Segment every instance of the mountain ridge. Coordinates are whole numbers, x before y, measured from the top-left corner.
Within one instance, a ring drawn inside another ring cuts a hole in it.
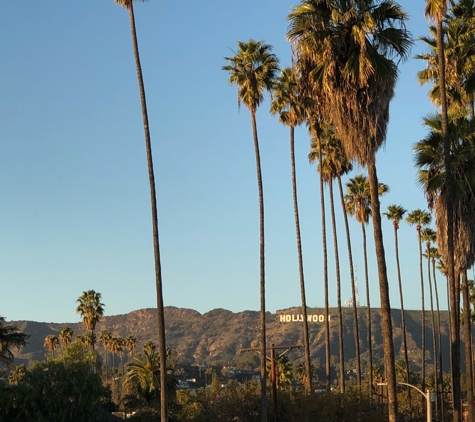
[[[251,366],[255,359],[246,354],[239,353],[244,348],[254,348],[259,346],[259,311],[234,312],[221,308],[217,308],[202,314],[193,309],[168,306],[165,310],[165,318],[167,347],[176,353],[178,363],[184,365],[211,364],[230,364],[236,366]],[[137,351],[140,351],[144,343],[149,340],[156,341],[157,319],[157,312],[155,308],[144,308],[124,314],[105,316],[100,320],[96,327],[97,334],[104,329],[117,336],[124,337],[134,335],[137,339]],[[16,363],[29,363],[36,360],[44,360],[47,353],[43,346],[45,337],[51,334],[59,336],[62,326],[68,326],[73,329],[75,337],[86,332],[81,322],[71,323],[51,323],[20,320],[7,322],[11,325],[15,325],[30,336],[27,346],[15,352]],[[303,344],[301,307],[292,307],[266,313],[267,340],[269,344],[282,345]],[[418,370],[421,363],[421,323],[422,311],[406,310],[405,314],[410,364],[412,370]],[[308,308],[307,312],[311,317],[309,324],[310,347],[312,360],[324,361],[324,308]],[[346,307],[342,309],[345,353],[345,360],[352,366],[355,356],[353,309]],[[382,359],[382,337],[379,308],[372,308],[373,353],[375,363]],[[392,309],[395,354],[398,360],[403,358],[401,319],[400,309]],[[368,341],[366,308],[358,307],[358,324],[360,332],[360,345],[363,362],[367,357]],[[338,361],[338,319],[337,308],[329,308],[331,353]],[[449,327],[447,311],[441,311],[441,317],[444,370],[449,368]],[[430,311],[426,311],[426,351],[430,355],[427,361],[428,369],[432,364],[432,333],[430,319]],[[303,351],[296,349],[288,353],[289,358],[296,363],[303,362]],[[102,357],[104,353],[102,344],[98,341],[95,348]]]

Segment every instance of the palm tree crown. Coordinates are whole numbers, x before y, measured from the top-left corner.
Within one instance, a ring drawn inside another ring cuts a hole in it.
[[[231,64],[221,67],[230,73],[229,82],[238,86],[238,104],[243,103],[251,112],[255,112],[264,99],[264,90],[271,91],[273,87],[274,82],[278,68],[278,60],[276,56],[271,53],[272,47],[262,41],[255,41],[251,38],[247,43],[238,41],[238,51],[234,57],[224,57]]]
[[[80,314],[84,325],[86,329],[91,331],[92,346],[94,347],[94,331],[97,323],[102,317],[104,313],[104,309],[105,305],[101,301],[101,294],[92,290],[84,291],[77,301],[79,304],[77,307],[76,312]]]
[[[407,16],[400,6],[392,1],[365,0],[345,1],[303,0],[299,6],[294,7],[288,18],[290,22],[287,37],[293,43],[297,58],[297,66],[304,79],[311,80],[313,93],[317,95],[322,111],[322,115],[329,117],[335,126],[335,133],[341,140],[350,159],[356,158],[363,166],[384,141],[389,117],[389,103],[393,96],[397,75],[397,65],[393,59],[407,59],[412,42],[411,36],[404,26]]]

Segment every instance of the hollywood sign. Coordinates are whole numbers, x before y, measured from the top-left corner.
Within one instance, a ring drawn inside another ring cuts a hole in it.
[[[292,314],[281,314],[280,316],[279,314],[280,321],[281,323],[296,322],[303,322],[303,316],[302,314],[298,315]],[[324,322],[325,320],[325,315],[307,315],[307,322]],[[328,314],[328,318],[329,322],[331,320],[331,316],[329,315]]]

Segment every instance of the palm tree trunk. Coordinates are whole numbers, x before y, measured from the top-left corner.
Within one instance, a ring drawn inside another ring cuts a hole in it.
[[[465,352],[466,379],[467,399],[467,409],[468,413],[467,418],[468,421],[473,421],[474,413],[474,403],[473,380],[473,364],[471,361],[472,354],[471,343],[471,320],[470,297],[466,270],[462,270],[462,283],[463,305],[463,317]]]
[[[300,228],[298,204],[295,160],[294,137],[294,127],[290,125],[290,146],[291,160],[292,182],[294,213],[295,220],[299,271],[300,288],[302,307],[304,343],[305,349],[306,381],[306,388],[308,393],[312,392],[312,380],[311,367],[310,350],[308,326],[307,313],[306,296],[303,265],[303,259]]]
[[[424,287],[423,268],[422,247],[421,232],[421,228],[419,224],[417,227],[418,239],[419,243],[420,263],[420,271],[421,293],[422,319],[421,326],[422,324],[421,348],[422,360],[421,375],[422,391],[425,391],[426,378],[425,369],[425,314]]]
[[[427,263],[428,279],[430,300],[431,316],[432,339],[433,347],[434,376],[434,386],[436,393],[438,390],[438,373],[437,350],[437,343],[436,330],[434,309],[433,300],[432,282],[431,278],[430,267],[430,243],[427,243],[426,254],[427,252]],[[438,414],[439,406],[439,400],[436,394],[435,408],[436,406],[436,414]]]
[[[159,243],[158,218],[154,172],[150,135],[147,109],[144,85],[140,60],[138,46],[133,6],[133,2],[130,2],[128,6],[132,36],[132,40],[141,101],[142,113],[144,129],[149,178],[151,202],[154,254],[156,285],[158,324],[158,343],[160,358],[160,364],[161,368],[166,368],[166,346],[165,329],[164,306],[162,288],[162,278]],[[166,371],[161,370],[160,373],[160,399],[161,421],[168,422],[168,406],[166,382]]]
[[[432,261],[433,270],[433,274],[434,288],[436,300],[437,317],[438,333],[438,346],[439,368],[439,386],[441,391],[445,390],[444,389],[443,382],[443,369],[442,362],[443,364],[442,348],[442,335],[441,326],[440,311],[438,291],[436,276],[435,258]],[[438,395],[437,397],[440,404],[439,413],[440,417],[438,418],[441,420],[443,416],[444,412],[444,401],[442,395]]]
[[[371,311],[370,296],[369,279],[368,272],[367,251],[366,232],[365,227],[365,223],[362,221],[363,246],[364,256],[365,278],[366,295],[367,307],[367,316],[368,338],[368,343],[369,365],[369,378],[368,383],[372,395],[373,375],[373,365],[372,342],[372,332]]]
[[[329,302],[328,279],[327,253],[326,230],[325,205],[324,194],[324,185],[321,170],[319,175],[320,185],[321,204],[322,220],[322,241],[324,265],[324,286],[325,308],[325,362],[326,384],[327,391],[330,391],[331,387],[331,365],[330,337],[329,314]],[[319,161],[321,166],[322,160],[322,143],[320,137],[318,137],[319,151]]]
[[[343,331],[343,320],[341,298],[341,286],[340,269],[338,245],[338,241],[336,227],[336,223],[333,192],[333,180],[329,180],[329,187],[331,211],[333,238],[334,243],[335,265],[337,288],[338,315],[339,331],[339,348],[340,370],[339,378],[340,388],[342,395],[345,391],[345,367],[344,354]]]
[[[251,110],[251,115],[255,154],[257,175],[259,200],[260,222],[260,332],[261,360],[260,369],[261,403],[261,422],[267,422],[266,377],[266,327],[265,314],[266,310],[265,301],[265,249],[264,226],[264,210],[263,187],[261,170],[259,146],[256,121],[255,110]]]
[[[351,241],[348,221],[348,217],[344,199],[343,189],[341,179],[341,177],[338,177],[338,181],[340,196],[341,203],[343,211],[345,226],[347,242],[349,262],[351,283],[352,295],[352,301],[354,325],[354,332],[356,356],[357,384],[360,389],[361,387],[361,360],[360,353],[359,330],[357,306],[356,289],[354,275],[352,252]]]
[[[405,319],[404,304],[402,284],[400,266],[398,244],[398,235],[397,226],[395,223],[394,226],[395,250],[397,268],[398,278],[399,293],[400,297],[401,313],[401,324],[403,339],[404,355],[406,370],[406,381],[409,385],[410,381],[410,376],[408,354],[407,341],[407,337]],[[408,406],[410,410],[412,408],[411,403],[411,392],[409,387],[408,390]]]
[[[375,158],[373,155],[368,162],[368,176],[370,188],[373,227],[378,269],[380,293],[381,311],[381,325],[382,329],[385,371],[387,379],[388,389],[388,416],[389,422],[396,422],[397,418],[397,393],[396,382],[395,361],[393,343],[393,336],[389,290],[386,265],[381,222],[380,206],[378,194],[378,182]]]
[[[446,89],[445,57],[444,44],[443,15],[442,10],[437,17],[436,24],[438,68],[441,109],[442,136],[444,149],[445,185],[447,193],[446,206],[447,210],[447,255],[445,264],[447,268],[449,282],[450,318],[453,329],[451,331],[451,363],[453,406],[453,422],[460,422],[462,418],[461,401],[460,372],[460,333],[458,328],[459,310],[455,305],[457,300],[456,296],[454,262],[454,243],[453,239],[454,231],[453,208],[453,191],[454,193],[450,148],[450,142],[448,124]],[[445,0],[442,3],[446,4]]]

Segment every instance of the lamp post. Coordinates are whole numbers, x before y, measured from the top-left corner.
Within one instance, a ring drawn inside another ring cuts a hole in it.
[[[432,394],[429,389],[428,389],[426,393],[425,393],[421,390],[415,386],[408,383],[402,382],[398,382],[398,384],[407,386],[412,388],[416,390],[423,395],[426,400],[426,421],[428,422],[432,422],[432,408],[431,404],[432,400]],[[377,383],[377,385],[387,385],[387,383]]]

